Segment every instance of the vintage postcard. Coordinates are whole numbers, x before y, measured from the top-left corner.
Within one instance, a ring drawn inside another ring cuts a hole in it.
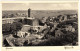
[[[79,47],[79,38],[78,33],[79,35],[78,30],[78,2],[2,2],[2,50],[7,51],[5,50],[17,51],[14,49],[21,50],[25,50],[30,49],[28,50],[37,49],[45,49],[45,50],[49,49],[53,50],[53,49],[57,50],[62,49],[78,49]]]

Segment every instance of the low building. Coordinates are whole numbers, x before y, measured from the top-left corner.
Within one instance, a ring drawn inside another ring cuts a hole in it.
[[[23,19],[27,17],[15,17],[17,18],[14,17],[12,18],[3,18],[2,20],[2,24],[11,23],[20,21],[21,20],[25,20]]]
[[[75,32],[75,28],[74,28],[70,25],[66,27],[66,31],[68,31]]]
[[[67,16],[66,15],[62,15],[59,17],[59,21],[62,22],[67,20]]]
[[[78,15],[76,14],[64,14],[66,15],[68,19],[77,18],[78,18]]]
[[[70,17],[73,18],[77,18],[77,14],[71,14]]]
[[[28,32],[18,31],[17,34],[18,37],[25,38],[26,36],[30,36],[30,33]]]

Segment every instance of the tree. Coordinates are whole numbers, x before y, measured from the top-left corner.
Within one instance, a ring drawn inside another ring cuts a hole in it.
[[[11,24],[9,23],[5,23],[7,24],[3,24],[2,27],[2,31],[5,32],[10,32],[10,30]]]
[[[10,24],[12,23],[3,24],[2,27],[2,31],[5,32],[7,32],[8,34],[8,32],[12,34],[16,34],[15,33],[17,34],[17,31],[21,30],[22,26],[22,23],[18,22],[13,22],[15,23]],[[4,34],[5,33],[3,33],[3,34]]]
[[[17,35],[17,31],[21,30],[22,26],[22,23],[18,22],[14,22],[14,24],[13,22],[11,27],[12,33],[16,33]]]

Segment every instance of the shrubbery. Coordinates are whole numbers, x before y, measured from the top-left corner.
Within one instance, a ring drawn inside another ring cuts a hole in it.
[[[13,34],[20,30],[22,27],[22,23],[18,22],[14,22],[15,23],[10,24],[12,23],[3,24],[2,26],[3,28],[2,29],[4,35],[5,31],[7,35],[8,32]]]

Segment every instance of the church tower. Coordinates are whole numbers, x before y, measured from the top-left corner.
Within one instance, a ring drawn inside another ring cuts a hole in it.
[[[29,7],[28,12],[28,17],[31,17],[31,13],[30,15],[31,12],[31,9]]]

